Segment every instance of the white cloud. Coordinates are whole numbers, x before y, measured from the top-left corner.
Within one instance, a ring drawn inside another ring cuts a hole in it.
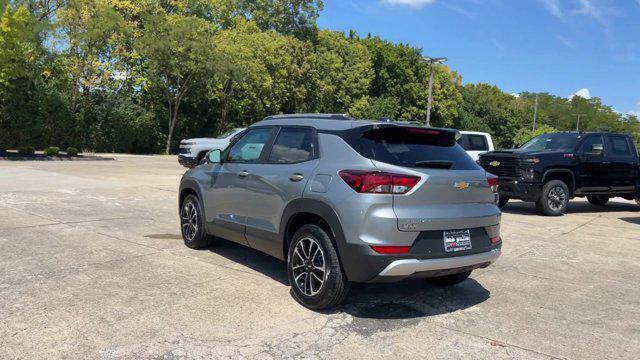
[[[561,35],[557,35],[556,38],[558,41],[567,47],[571,48],[575,48],[575,43],[572,41]]]
[[[541,0],[544,6],[549,13],[555,17],[562,19],[563,17],[563,12],[561,8],[560,9],[560,4],[559,0]]]
[[[605,27],[609,27],[609,17],[620,14],[617,10],[606,5],[603,5],[601,1],[595,0],[578,0],[579,7],[573,11],[573,14],[582,15],[590,17]]]
[[[591,97],[590,90],[586,88],[582,88],[571,95],[570,94],[569,99],[571,99],[576,96],[586,99],[591,99]]]
[[[413,7],[420,7],[426,5],[432,4],[436,2],[436,0],[381,0],[382,3],[384,3],[396,5],[405,5]]]
[[[520,96],[520,94],[518,93],[511,93],[510,95],[516,98],[519,98]]]

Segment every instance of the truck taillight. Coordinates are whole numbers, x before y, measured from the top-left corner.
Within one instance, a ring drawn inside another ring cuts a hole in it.
[[[499,178],[498,177],[494,175],[488,174],[487,177],[487,181],[488,185],[492,190],[494,193],[497,192],[498,185],[499,181]]]
[[[420,177],[416,176],[399,174],[377,171],[347,170],[341,170],[338,175],[354,190],[359,193],[386,194],[406,194],[420,181]]]

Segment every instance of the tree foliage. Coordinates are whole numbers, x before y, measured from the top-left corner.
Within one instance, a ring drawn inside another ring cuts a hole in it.
[[[41,148],[54,145],[63,148],[71,146],[98,151],[152,153],[176,151],[180,138],[211,135],[233,127],[248,125],[270,114],[302,112],[348,113],[359,118],[425,121],[429,73],[434,71],[432,125],[490,132],[499,147],[511,147],[542,131],[576,129],[576,114],[582,114],[580,129],[620,131],[633,134],[640,142],[640,124],[635,116],[620,114],[597,99],[563,98],[546,93],[524,93],[514,97],[489,84],[463,84],[461,75],[444,65],[435,65],[432,70],[422,59],[422,50],[407,44],[396,44],[371,35],[361,38],[353,31],[345,33],[318,29],[316,22],[324,4],[318,0],[0,0],[0,147],[16,148],[29,145]],[[538,99],[538,130],[531,132],[536,95]]]

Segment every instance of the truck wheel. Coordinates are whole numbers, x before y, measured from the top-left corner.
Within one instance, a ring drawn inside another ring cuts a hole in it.
[[[562,180],[551,180],[544,185],[540,196],[536,203],[537,209],[543,214],[547,216],[560,216],[566,211],[569,199],[569,190],[567,185]]]
[[[603,206],[608,202],[610,198],[608,196],[600,195],[590,195],[592,196],[587,196],[587,198],[588,202],[594,205],[599,206]]]
[[[307,224],[296,231],[289,247],[287,259],[287,272],[293,297],[304,306],[310,309],[316,310],[334,307],[340,305],[348,295],[350,283],[341,268],[339,257],[327,232],[317,225]]]
[[[498,204],[497,204],[499,208],[503,208],[509,201],[510,199],[507,197],[499,197]]]
[[[461,273],[448,275],[437,277],[430,278],[426,278],[427,281],[435,285],[442,286],[450,286],[458,284],[462,282],[467,279],[471,275],[471,271]]]

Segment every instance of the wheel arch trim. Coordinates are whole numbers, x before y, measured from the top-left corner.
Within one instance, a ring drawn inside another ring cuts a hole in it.
[[[567,174],[571,177],[572,181],[572,184],[567,184],[571,193],[573,194],[574,193],[577,186],[576,181],[575,175],[571,170],[565,169],[550,169],[546,171],[545,172],[542,179],[542,183],[544,184],[547,182],[547,178],[551,175],[559,173]]]

